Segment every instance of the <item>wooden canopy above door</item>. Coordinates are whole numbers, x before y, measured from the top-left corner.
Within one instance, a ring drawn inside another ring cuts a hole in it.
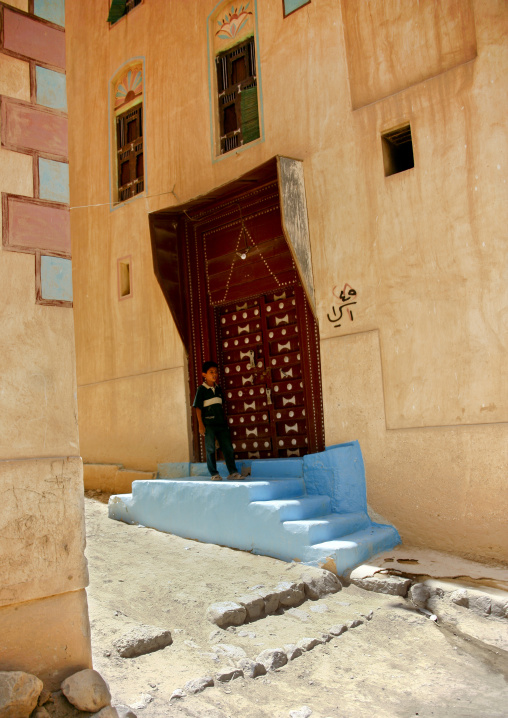
[[[182,204],[151,213],[149,219],[154,267],[154,271],[166,299],[182,341],[188,353],[190,352],[190,338],[187,320],[187,300],[185,290],[184,263],[179,238],[184,230],[185,222],[199,223],[221,213],[229,207],[233,221],[242,215],[242,204],[254,190],[259,191],[276,183],[272,190],[278,194],[282,227],[281,239],[286,241],[286,245],[280,244],[279,250],[288,252],[287,259],[297,272],[314,316],[316,315],[315,299],[303,170],[303,161],[277,156],[234,181],[218,188],[209,193]],[[212,303],[220,303],[221,289],[215,289],[222,282],[221,267],[211,249],[207,258],[207,267]],[[255,256],[259,263],[263,262],[262,250],[250,255],[249,260]],[[231,242],[238,243],[238,232],[231,231]],[[240,239],[239,250],[245,247],[246,231]],[[234,292],[230,288],[225,301],[235,299]],[[273,218],[267,217],[267,223]]]

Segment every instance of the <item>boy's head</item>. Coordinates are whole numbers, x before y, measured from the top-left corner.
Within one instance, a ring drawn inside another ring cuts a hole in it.
[[[204,381],[210,386],[213,386],[217,382],[218,378],[218,366],[216,362],[212,361],[205,361],[202,366],[202,373]]]

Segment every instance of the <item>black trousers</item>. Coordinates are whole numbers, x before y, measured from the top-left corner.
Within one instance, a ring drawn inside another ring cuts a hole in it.
[[[229,474],[236,473],[237,469],[235,462],[234,453],[231,441],[229,429],[227,426],[221,426],[205,425],[205,442],[207,465],[211,475],[218,474],[217,469],[215,453],[215,440],[217,439],[220,448],[224,456]]]

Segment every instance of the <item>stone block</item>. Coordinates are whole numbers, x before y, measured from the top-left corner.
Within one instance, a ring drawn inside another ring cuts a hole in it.
[[[260,596],[254,595],[252,596],[243,596],[236,599],[236,602],[243,606],[247,612],[247,620],[251,621],[259,618],[263,615],[265,604],[264,599]]]
[[[355,569],[350,576],[351,583],[365,590],[382,593],[390,595],[406,596],[412,583],[411,580],[401,577],[378,573],[374,573],[371,575],[364,576],[358,575],[358,569]]]
[[[279,596],[279,600],[280,606],[287,607],[292,607],[300,605],[305,599],[305,591],[303,582],[292,583],[288,582],[281,582],[276,586],[274,590]]]
[[[85,669],[74,674],[65,679],[61,685],[61,690],[69,702],[75,707],[83,711],[97,712],[102,708],[109,705],[111,701],[111,696],[108,685],[99,673],[92,669]]]
[[[341,590],[342,586],[337,576],[329,571],[322,569],[314,569],[304,573],[301,578],[304,584],[305,593],[308,599],[316,600],[328,594],[335,593]]]
[[[257,656],[255,660],[263,665],[267,671],[273,671],[286,665],[288,661],[286,653],[280,648],[274,649],[267,649],[263,651]]]
[[[207,676],[195,679],[194,679],[187,682],[184,686],[183,690],[188,694],[194,695],[200,693],[208,687],[213,687],[214,681],[211,676]]]
[[[298,641],[297,646],[304,652],[312,650],[315,646],[324,644],[323,638],[309,637],[305,637]]]
[[[119,655],[124,658],[132,658],[151,653],[163,649],[172,644],[173,640],[170,631],[158,627],[143,625],[134,627],[128,632],[114,642],[114,645]]]
[[[219,682],[227,682],[244,676],[242,668],[231,667],[227,667],[222,669],[216,673],[215,679]]]
[[[20,671],[8,671],[4,672],[0,672],[0,714],[1,718],[28,718],[37,705],[37,700],[43,688],[43,684],[41,680],[34,675]]]
[[[219,602],[208,607],[206,614],[207,619],[213,623],[221,627],[234,626],[242,625],[244,623],[247,616],[247,611],[245,607],[238,603],[232,602]]]

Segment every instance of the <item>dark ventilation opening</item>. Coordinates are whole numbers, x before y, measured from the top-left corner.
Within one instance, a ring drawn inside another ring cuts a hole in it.
[[[410,124],[403,126],[389,131],[382,135],[382,141],[384,168],[386,177],[410,169],[414,167],[414,158]]]

